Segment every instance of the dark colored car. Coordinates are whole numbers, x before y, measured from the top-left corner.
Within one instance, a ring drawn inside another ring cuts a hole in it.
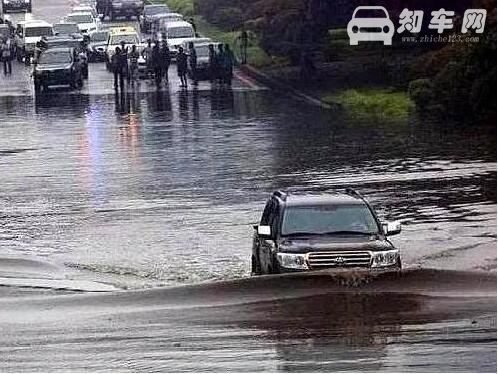
[[[400,222],[391,222],[381,223],[372,207],[363,197],[354,190],[349,189],[342,193],[330,193],[324,194],[275,192],[267,202],[259,225],[255,226],[252,259],[252,273],[256,275],[335,268],[360,268],[384,270],[401,270],[400,253],[388,239],[388,236],[400,233],[401,227]]]
[[[142,32],[149,32],[152,24],[159,15],[167,13],[171,13],[169,7],[165,4],[151,4],[144,6],[143,12],[140,17],[140,28]]]
[[[144,0],[109,0],[108,7],[108,15],[112,21],[120,17],[125,17],[127,18],[136,17],[138,20],[144,9]]]
[[[53,85],[68,85],[72,88],[81,87],[83,84],[83,78],[80,64],[78,60],[77,53],[74,48],[49,48],[41,53],[35,64],[33,75],[34,81],[35,91],[38,92],[43,88],[44,90]]]
[[[32,4],[31,0],[1,0],[2,2],[2,8],[4,13],[11,12],[24,12],[31,13],[32,11]]]
[[[76,39],[70,36],[55,36],[45,38],[47,49],[60,48],[73,48],[78,57],[78,61],[80,65],[82,73],[83,78],[86,79],[88,78],[88,61],[87,50],[85,44],[83,40]]]
[[[89,62],[99,62],[106,61],[107,57],[106,51],[109,35],[109,30],[98,30],[88,33],[89,37],[87,49],[88,58]]]

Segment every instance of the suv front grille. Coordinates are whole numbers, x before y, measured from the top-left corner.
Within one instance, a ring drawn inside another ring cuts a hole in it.
[[[371,253],[368,251],[328,251],[326,252],[312,252],[308,253],[308,262],[310,269],[314,269],[334,267],[370,267],[371,261]]]

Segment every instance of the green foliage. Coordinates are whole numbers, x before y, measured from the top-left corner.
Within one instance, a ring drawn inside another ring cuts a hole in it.
[[[153,2],[161,3],[165,3],[175,12],[183,14],[184,16],[191,17],[195,14],[194,7],[194,0],[153,0]]]
[[[355,116],[362,117],[369,117],[373,116],[381,118],[386,118],[397,119],[406,117],[412,112],[415,107],[413,102],[405,92],[393,91],[390,89],[350,89],[333,93],[326,93],[321,97],[325,102],[334,103],[342,105],[347,112]]]
[[[420,110],[438,111],[445,116],[471,116],[475,118],[490,120],[496,118],[496,79],[496,8],[488,10],[485,32],[479,36],[479,42],[468,41],[457,43],[451,43],[439,50],[430,52],[415,61],[411,69],[411,76],[413,80],[410,84],[410,94]]]
[[[214,23],[225,29],[230,30],[239,29],[244,23],[242,11],[238,8],[234,7],[230,7],[226,8],[221,8],[215,11],[214,16],[213,14],[214,19]]]

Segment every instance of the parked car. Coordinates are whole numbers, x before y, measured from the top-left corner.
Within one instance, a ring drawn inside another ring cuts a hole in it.
[[[80,64],[82,75],[84,79],[88,79],[88,60],[87,51],[82,40],[75,39],[70,36],[54,36],[45,38],[45,41],[47,49],[62,48],[72,48],[77,55],[79,64]]]
[[[31,0],[1,0],[2,2],[2,9],[4,13],[11,12],[24,12],[31,13],[32,11],[32,4]]]
[[[391,270],[401,270],[400,251],[388,240],[388,236],[400,233],[401,227],[399,222],[381,222],[370,204],[356,191],[348,189],[343,193],[332,193],[324,194],[275,192],[267,202],[259,225],[255,226],[252,257],[252,273],[258,275],[297,271],[315,270],[329,268],[357,268]]]
[[[76,13],[71,13],[66,16],[66,21],[76,23],[81,33],[85,33],[97,30],[100,25],[100,21],[93,16],[91,12],[80,12]]]
[[[115,20],[119,17],[123,17],[128,18],[134,17],[139,18],[143,11],[144,5],[144,0],[109,0],[108,7],[108,14],[111,20]]]
[[[132,27],[118,27],[110,29],[109,34],[106,50],[106,65],[109,71],[111,69],[111,65],[112,57],[115,53],[116,47],[120,46],[122,41],[125,43],[125,47],[131,49],[132,45],[136,45],[139,52],[143,49],[138,32]]]
[[[53,32],[55,36],[68,36],[72,38],[76,39],[80,41],[83,41],[83,37],[77,24],[73,22],[68,22],[60,21],[62,22],[55,23],[53,26]]]
[[[196,37],[194,30],[192,26],[189,22],[183,21],[174,21],[166,24],[162,33],[168,44],[171,52],[172,58],[176,58],[178,52],[178,48],[183,44],[185,40],[191,39]]]
[[[143,32],[149,32],[151,25],[157,17],[159,15],[167,13],[171,13],[169,7],[165,4],[150,4],[144,6],[143,13],[141,14],[139,19],[140,29]]]
[[[213,45],[216,51],[218,47],[219,43],[215,42],[211,42],[207,41],[209,42],[194,43],[194,48],[196,52],[197,58],[196,80],[207,80],[211,79],[210,73],[209,56],[209,45]],[[193,78],[193,74],[192,69],[190,64],[188,64],[188,74],[190,78]],[[188,51],[188,46],[184,45],[185,50]]]
[[[28,21],[22,21],[17,24],[15,39],[15,43],[17,47],[16,55],[19,61],[24,61],[29,64],[35,53],[37,43],[45,36],[53,36],[53,28],[51,23],[39,20],[30,20]]]
[[[45,90],[50,86],[57,85],[68,85],[72,88],[81,87],[83,84],[83,79],[81,70],[76,51],[72,48],[51,48],[42,52],[36,62],[33,72],[35,91],[39,93],[42,88]]]
[[[106,55],[107,45],[109,37],[109,30],[103,29],[105,30],[97,30],[89,33],[89,42],[87,48],[89,62],[106,61]]]
[[[90,4],[80,4],[80,5],[73,7],[71,12],[74,13],[91,13],[92,15],[95,19],[99,19],[99,15],[97,11],[95,6]]]

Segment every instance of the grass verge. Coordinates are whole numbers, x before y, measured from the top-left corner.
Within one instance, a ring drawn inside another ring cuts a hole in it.
[[[385,117],[394,119],[407,117],[415,108],[415,105],[406,92],[395,91],[391,89],[378,88],[372,89],[350,89],[342,91],[330,93],[326,93],[322,95],[322,100],[329,103],[337,103],[342,105],[346,111],[353,115],[362,117],[374,115],[380,117]]]

